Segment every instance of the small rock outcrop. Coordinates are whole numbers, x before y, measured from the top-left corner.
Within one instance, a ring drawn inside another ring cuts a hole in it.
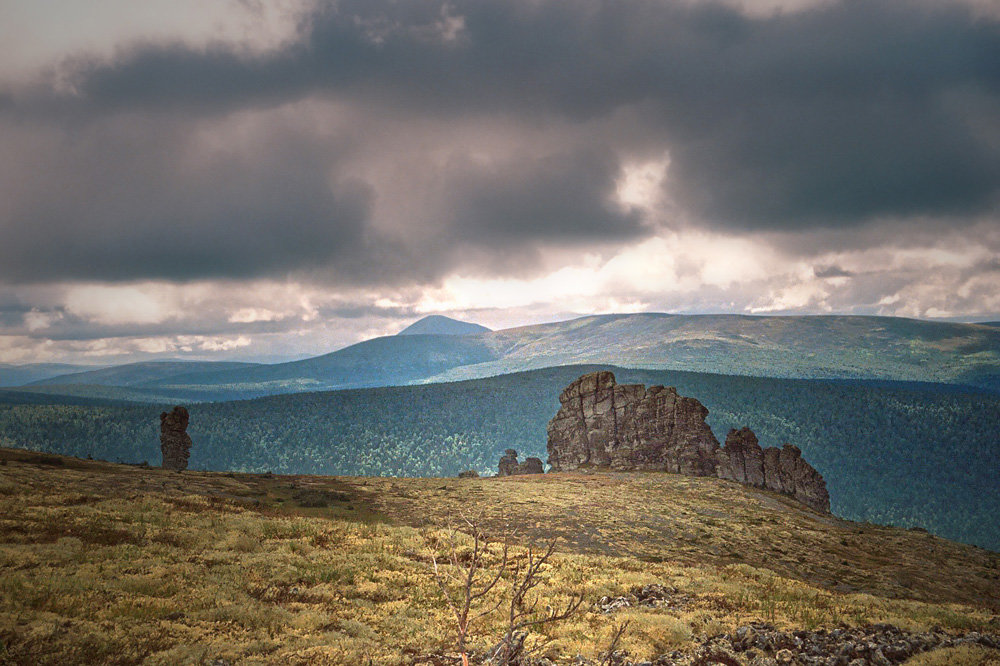
[[[472,469],[463,471],[458,474],[458,478],[479,478],[479,474],[477,470]]]
[[[799,448],[786,443],[779,449],[775,447],[761,448],[755,435],[748,427],[738,430],[732,429],[727,436],[725,446],[718,451],[718,465],[716,475],[721,478],[790,495],[807,505],[822,511],[829,511],[830,501],[825,482],[821,475],[803,459]]]
[[[183,406],[175,406],[171,412],[162,412],[160,416],[161,426],[161,432],[160,437],[163,469],[178,470],[183,470],[187,468],[192,440],[186,432],[189,421],[188,411]]]
[[[504,454],[500,459],[498,465],[498,476],[508,476],[516,474],[518,468],[517,451],[513,449],[507,449]]]
[[[823,477],[803,459],[798,448],[787,444],[781,448],[761,448],[755,435],[749,428],[731,431],[722,448],[706,422],[708,411],[697,399],[682,396],[672,387],[617,384],[612,372],[602,371],[583,376],[571,383],[560,395],[560,409],[548,426],[548,460],[553,472],[593,468],[620,470],[659,470],[695,476],[713,476],[790,495],[809,506],[821,511],[829,511],[829,497]],[[501,476],[505,465],[511,464],[506,456],[501,461]],[[516,467],[516,451],[512,463]]]
[[[544,466],[540,458],[532,457],[527,457],[523,463],[518,463],[517,456],[517,451],[513,449],[507,449],[504,454],[500,459],[498,465],[498,472],[497,476],[505,476],[531,474],[544,474]]]
[[[544,474],[544,465],[541,459],[536,457],[527,457],[523,463],[519,464],[517,474]]]

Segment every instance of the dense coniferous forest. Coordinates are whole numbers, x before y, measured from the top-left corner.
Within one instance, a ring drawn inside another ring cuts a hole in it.
[[[1000,395],[935,384],[880,383],[740,377],[680,372],[615,369],[619,383],[669,384],[704,403],[710,410],[709,422],[721,443],[729,428],[749,425],[767,447],[793,442],[828,481],[834,514],[848,518],[904,526],[920,526],[947,537],[1000,550],[1000,468],[994,463],[1000,453]],[[252,400],[191,405],[192,469],[349,475],[451,476],[469,468],[491,474],[504,448],[545,458],[546,422],[556,413],[560,389],[594,366],[547,369],[466,382],[283,395]],[[164,406],[0,404],[0,445],[126,462],[159,463],[158,414]]]

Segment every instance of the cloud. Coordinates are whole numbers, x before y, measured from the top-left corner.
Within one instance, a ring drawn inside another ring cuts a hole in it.
[[[393,334],[425,313],[440,312],[498,328],[589,314],[640,311],[769,313],[847,313],[916,316],[994,316],[1000,309],[1000,269],[996,260],[1000,240],[986,233],[970,238],[965,229],[953,229],[928,247],[881,246],[800,256],[799,251],[770,244],[766,235],[740,235],[688,230],[663,231],[606,255],[585,252],[524,275],[453,274],[431,288],[425,285],[332,287],[307,281],[245,280],[207,280],[190,283],[151,282],[82,286],[76,282],[14,291],[31,309],[17,303],[11,292],[0,289],[0,315],[0,352],[6,358],[119,361],[168,354],[202,358],[273,360],[314,355],[374,336]],[[834,267],[852,277],[817,275],[817,267]],[[95,296],[89,310],[79,308],[80,292]],[[150,305],[115,309],[127,297]]]
[[[326,347],[366,332],[395,330],[401,319],[436,306],[516,323],[497,310],[505,305],[533,316],[600,309],[763,310],[973,313],[993,308],[1000,193],[1000,17],[983,0],[726,0],[632,0],[625,2],[530,0],[342,0],[317,3],[263,42],[248,46],[230,29],[217,41],[207,29],[154,42],[147,33],[52,63],[47,74],[16,77],[0,88],[0,283],[19,291],[17,299],[0,300],[1,330],[31,340],[93,341],[98,336],[155,340],[182,335],[253,339],[248,347],[218,349],[239,353],[288,335]],[[197,294],[162,300],[164,284]],[[324,318],[347,324],[342,335],[320,323]]]
[[[19,131],[10,121],[63,130],[45,139],[34,175],[8,164],[16,179],[35,179],[46,196],[57,190],[72,211],[30,200],[15,211],[11,224],[99,229],[103,220],[128,220],[137,230],[123,236],[131,249],[164,240],[162,229],[175,224],[205,231],[207,252],[199,253],[195,243],[176,245],[201,275],[258,273],[319,264],[347,264],[367,238],[366,265],[382,259],[390,276],[417,248],[372,235],[371,203],[388,186],[375,174],[365,182],[345,182],[353,164],[338,141],[361,153],[382,134],[386,115],[405,116],[432,141],[450,124],[476,124],[486,133],[499,122],[526,132],[541,123],[554,133],[589,121],[598,132],[547,155],[485,168],[472,157],[466,177],[452,180],[451,209],[454,235],[486,247],[503,234],[557,235],[570,242],[616,231],[625,239],[636,232],[636,219],[608,208],[607,182],[634,153],[653,149],[672,158],[666,186],[673,200],[701,224],[736,230],[858,226],[885,218],[969,216],[995,210],[1000,186],[1000,130],[987,120],[1000,101],[1000,34],[995,23],[960,3],[826,2],[785,13],[762,14],[708,2],[472,2],[355,0],[319,5],[302,21],[299,40],[271,50],[247,53],[225,42],[198,48],[182,43],[133,45],[110,60],[79,57],[63,67],[69,91],[11,93],[6,131]],[[358,127],[336,126],[331,137],[317,118],[302,116],[288,145],[259,141],[254,152],[204,163],[192,170],[178,150],[211,125],[223,133],[244,115],[287,108],[307,100],[322,100],[355,109]],[[158,259],[140,251],[122,275],[181,276],[187,273],[176,256]],[[213,231],[233,227],[231,251],[218,253]],[[624,128],[613,119],[629,108],[632,127]],[[418,167],[433,171],[450,167],[428,160]],[[123,201],[148,191],[131,209]],[[90,166],[91,176],[73,183]]]
[[[814,274],[817,278],[846,278],[853,277],[855,273],[834,264],[835,265],[816,266],[813,268]]]
[[[613,151],[596,147],[585,147],[572,152],[548,154],[536,159],[516,159],[500,163],[490,161],[484,164],[469,160],[449,165],[449,169],[457,173],[450,185],[454,192],[452,206],[452,225],[457,240],[491,245],[520,245],[524,238],[553,243],[575,243],[611,239],[627,242],[644,233],[641,216],[636,208],[623,206],[616,202],[616,182],[623,170]]]
[[[112,280],[147,278],[189,279],[206,276],[242,276],[280,273],[295,268],[324,265],[340,257],[353,257],[363,244],[365,220],[371,194],[363,185],[338,176],[337,165],[339,146],[313,140],[279,118],[246,118],[237,126],[143,118],[113,118],[66,128],[46,128],[27,134],[0,132],[0,144],[6,154],[18,156],[18,171],[6,180],[11,195],[3,204],[0,279],[24,282],[73,278]]]

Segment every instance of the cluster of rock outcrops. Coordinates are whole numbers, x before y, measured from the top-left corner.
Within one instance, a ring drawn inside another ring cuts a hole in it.
[[[544,473],[544,467],[541,459],[534,457],[527,457],[523,463],[519,463],[517,459],[517,451],[513,449],[507,449],[498,464],[498,476],[505,476],[531,474],[540,474]]]
[[[561,408],[548,425],[548,461],[553,472],[592,468],[607,468],[617,470],[660,470],[695,476],[714,476],[790,495],[807,505],[821,511],[829,512],[829,497],[823,477],[803,459],[798,448],[787,444],[781,448],[762,449],[750,428],[730,431],[722,448],[705,421],[708,411],[697,399],[681,396],[672,387],[617,384],[612,372],[602,371],[585,375],[571,383],[560,395]]]
[[[178,470],[183,470],[187,468],[192,440],[186,432],[189,421],[189,413],[183,406],[175,406],[171,412],[162,412],[160,416],[161,426],[161,432],[160,437],[163,469]]]

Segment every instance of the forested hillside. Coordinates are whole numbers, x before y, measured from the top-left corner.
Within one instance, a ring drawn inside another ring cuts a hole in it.
[[[868,384],[832,381],[769,379],[676,372],[615,369],[619,382],[672,385],[703,402],[710,410],[709,422],[721,441],[730,427],[750,425],[765,446],[793,442],[827,480],[835,514],[854,519],[907,526],[921,526],[948,537],[1000,550],[1000,469],[994,462],[1000,454],[1000,396],[931,384]],[[470,467],[491,474],[504,448],[545,458],[545,425],[557,409],[560,389],[594,366],[556,368],[459,383],[285,395],[245,401],[191,405],[192,468],[353,475],[450,476]],[[0,445],[129,462],[159,463],[158,427],[160,406],[20,405],[0,405]]]
[[[155,402],[172,398],[187,401],[239,400],[277,394],[466,380],[567,365],[612,364],[638,368],[761,377],[919,381],[965,385],[1000,392],[1000,331],[991,326],[889,317],[857,316],[766,316],[643,313],[589,316],[566,321],[493,331],[455,321],[447,325],[431,317],[398,335],[370,339],[324,355],[291,362],[266,365],[229,363],[168,362],[137,363],[52,378],[21,390]]]

